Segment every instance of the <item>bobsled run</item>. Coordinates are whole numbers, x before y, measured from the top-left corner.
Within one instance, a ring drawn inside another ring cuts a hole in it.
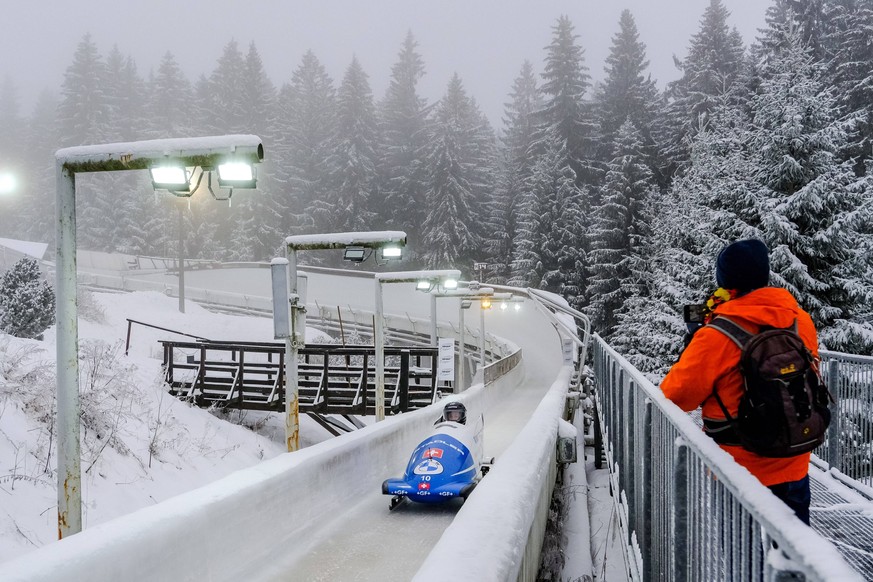
[[[389,509],[393,510],[407,499],[420,503],[441,503],[454,498],[466,499],[473,490],[481,477],[490,469],[493,459],[483,460],[483,449],[484,420],[481,414],[471,427],[467,425],[466,408],[459,402],[449,402],[444,409],[443,416],[438,419],[431,434],[420,443],[411,455],[403,477],[386,479],[382,484],[382,494],[393,496],[389,504]]]

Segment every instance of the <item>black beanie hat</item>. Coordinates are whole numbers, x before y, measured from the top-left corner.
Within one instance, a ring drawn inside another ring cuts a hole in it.
[[[724,248],[718,256],[716,263],[716,279],[719,287],[744,291],[748,291],[767,286],[769,282],[770,269],[769,264],[769,252],[767,247],[761,240],[749,239],[735,242]]]

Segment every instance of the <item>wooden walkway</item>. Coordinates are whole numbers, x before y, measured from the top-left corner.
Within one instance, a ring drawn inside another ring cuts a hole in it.
[[[204,407],[217,406],[242,409],[281,411],[285,410],[284,343],[223,343],[206,341],[190,342],[162,341],[165,378],[171,394]],[[325,344],[307,346],[299,351],[298,372],[298,391],[300,411],[304,413],[348,415],[375,415],[375,371],[374,348],[370,346],[345,347]],[[385,347],[385,414],[394,414],[428,406],[438,397],[436,377],[437,349],[418,347]]]

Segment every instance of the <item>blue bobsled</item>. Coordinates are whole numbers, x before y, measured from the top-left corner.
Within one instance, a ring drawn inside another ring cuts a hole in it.
[[[421,503],[441,503],[453,498],[467,499],[481,477],[489,470],[491,462],[482,462],[482,432],[483,424],[481,416],[472,428],[458,422],[441,420],[436,424],[432,433],[419,444],[410,457],[403,477],[387,479],[382,483],[382,494],[393,496],[389,508],[394,509],[405,499]]]

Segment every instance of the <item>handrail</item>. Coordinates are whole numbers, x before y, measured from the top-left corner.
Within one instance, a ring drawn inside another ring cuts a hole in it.
[[[630,563],[635,579],[694,580],[701,579],[770,580],[780,572],[802,572],[809,580],[858,581],[862,579],[830,542],[798,521],[791,510],[697,427],[690,416],[673,404],[645,377],[599,337],[594,338],[594,371],[597,383],[595,398],[614,489],[623,493],[614,497],[623,524],[627,524],[622,541],[633,550]],[[779,546],[774,560],[770,558],[772,540]]]

